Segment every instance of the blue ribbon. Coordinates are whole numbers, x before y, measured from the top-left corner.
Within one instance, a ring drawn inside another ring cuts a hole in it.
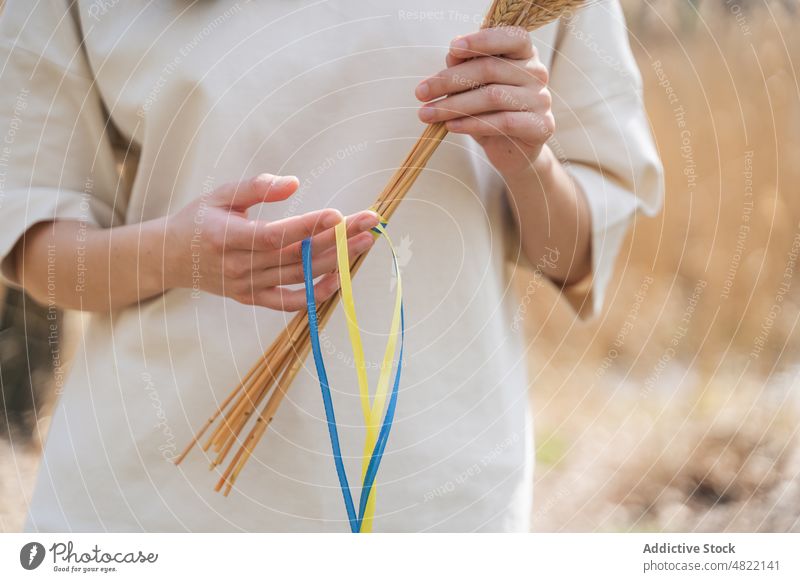
[[[397,368],[391,394],[378,438],[372,452],[361,490],[358,515],[356,513],[352,495],[342,458],[341,450],[330,387],[320,345],[318,317],[314,295],[311,242],[310,238],[302,241],[301,247],[309,329],[315,367],[320,385],[335,465],[352,533],[360,532],[365,510],[388,440],[395,414],[401,374],[404,345],[404,313],[401,299],[400,347]],[[395,259],[395,271],[399,268]]]

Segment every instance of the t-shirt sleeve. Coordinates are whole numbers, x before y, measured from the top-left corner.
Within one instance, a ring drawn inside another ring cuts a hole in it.
[[[663,170],[652,136],[643,104],[642,79],[630,48],[624,16],[617,0],[593,2],[562,20],[551,68],[550,82],[556,131],[549,144],[587,198],[592,224],[592,271],[586,279],[564,289],[563,294],[582,319],[594,317],[601,311],[606,290],[613,273],[615,261],[637,210],[652,216],[660,209],[663,196]]]
[[[65,219],[81,221],[90,226],[107,228],[120,221],[114,210],[114,199],[119,180],[106,114],[81,42],[81,31],[67,0],[56,0],[32,3],[25,0],[8,0],[0,13],[0,76],[4,88],[0,92],[0,273],[9,284],[18,285],[11,251],[27,229],[39,222]]]

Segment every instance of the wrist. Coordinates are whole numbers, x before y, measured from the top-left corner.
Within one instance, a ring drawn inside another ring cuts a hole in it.
[[[157,294],[178,286],[179,276],[179,262],[176,255],[181,251],[178,246],[170,242],[168,234],[168,217],[162,217],[141,223],[140,248],[140,271],[142,278],[142,290],[150,294]]]
[[[531,165],[532,170],[538,177],[551,176],[554,171],[557,161],[555,155],[546,143],[541,149],[540,153]]]
[[[544,145],[539,154],[533,161],[514,173],[507,173],[503,175],[505,182],[508,186],[512,197],[517,191],[530,192],[532,188],[537,191],[543,189],[543,185],[550,182],[556,165],[557,160],[548,146]]]

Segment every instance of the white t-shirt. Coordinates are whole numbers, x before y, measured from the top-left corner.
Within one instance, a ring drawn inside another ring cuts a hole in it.
[[[440,70],[451,38],[477,29],[489,0],[408,0],[398,1],[316,0],[79,2],[72,12],[65,1],[10,0],[0,20],[0,171],[0,254],[4,275],[14,284],[8,253],[28,226],[44,220],[73,219],[97,227],[136,223],[171,213],[218,185],[264,172],[299,176],[302,189],[284,203],[262,205],[254,215],[269,220],[332,206],[347,214],[370,206],[422,130],[413,89],[421,79]],[[208,457],[197,449],[177,468],[171,461],[287,322],[290,315],[180,288],[126,310],[90,315],[53,416],[26,527],[27,531],[348,531],[333,461],[314,367],[307,361],[229,498],[213,491],[218,475],[208,470]],[[470,137],[449,135],[391,221],[389,231],[400,248],[405,295],[406,355],[395,423],[377,481],[376,531],[527,531],[531,512],[533,451],[528,404],[528,344],[515,320],[520,300],[510,289],[510,272],[524,264],[507,215],[503,181]],[[598,311],[616,254],[637,208],[652,214],[661,202],[661,169],[641,103],[641,81],[630,51],[618,2],[600,1],[571,18],[538,31],[533,39],[550,71],[557,131],[550,145],[589,196],[593,226],[593,281],[569,300],[584,317]],[[322,335],[350,481],[357,481],[364,433],[346,327],[340,310]],[[390,321],[393,290],[388,250],[379,242],[354,282],[368,360],[377,367]]]

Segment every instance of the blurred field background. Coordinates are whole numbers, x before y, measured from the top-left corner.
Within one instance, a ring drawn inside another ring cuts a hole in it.
[[[796,263],[800,249],[800,102],[798,98],[798,6],[796,2],[673,1],[625,2],[634,50],[645,80],[647,106],[668,179],[664,213],[655,219],[638,219],[620,259],[604,316],[590,325],[573,324],[569,312],[548,293],[537,293],[528,323],[537,348],[533,393],[538,451],[535,499],[535,529],[541,531],[800,531],[800,452],[796,443],[800,418],[798,304],[800,285]],[[523,293],[530,282],[518,282]]]
[[[538,285],[533,273],[519,275],[517,285],[526,302],[528,338],[536,346],[531,366],[537,445],[534,526],[537,531],[800,531],[800,449],[798,443],[800,380],[800,279],[796,273],[800,256],[800,113],[798,8],[797,0],[624,0],[631,39],[645,82],[648,111],[668,175],[664,213],[654,219],[639,218],[622,253],[603,315],[589,324],[577,322],[552,289]],[[39,410],[38,427],[46,429],[48,408],[52,402],[45,313],[23,309],[19,294],[10,292],[0,319],[0,367],[5,412],[0,433],[0,532],[20,529],[38,461],[37,417],[30,410],[34,399]]]

